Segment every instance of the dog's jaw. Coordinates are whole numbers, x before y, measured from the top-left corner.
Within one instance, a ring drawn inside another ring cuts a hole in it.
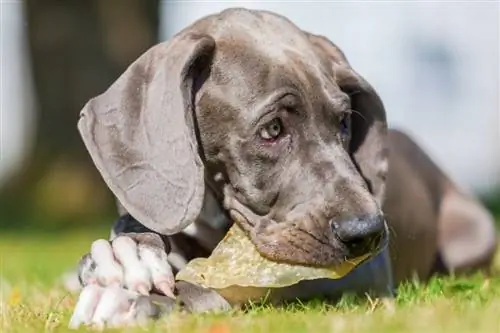
[[[347,260],[354,259],[349,250],[338,238],[327,223],[322,228],[318,218],[314,219],[310,214],[303,218],[298,217],[290,221],[277,222],[266,216],[257,215],[250,209],[237,200],[233,195],[230,187],[226,185],[225,190],[224,206],[228,211],[233,221],[239,225],[246,233],[259,253],[270,260],[295,264],[320,267],[335,267]],[[388,245],[388,232],[387,225],[385,222],[385,234],[375,248],[366,254],[366,260],[375,256]]]

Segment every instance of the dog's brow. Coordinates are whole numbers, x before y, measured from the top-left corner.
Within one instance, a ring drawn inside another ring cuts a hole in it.
[[[336,95],[335,98],[330,98],[328,101],[329,106],[331,111],[332,110],[335,112],[343,112],[351,108],[351,103],[350,99],[347,94],[342,93],[341,95]]]
[[[285,97],[292,95],[297,95],[290,89],[280,89],[273,92],[266,97],[260,102],[256,103],[251,113],[251,118],[250,123],[252,127],[257,125],[261,118],[267,114],[273,111],[272,106]]]

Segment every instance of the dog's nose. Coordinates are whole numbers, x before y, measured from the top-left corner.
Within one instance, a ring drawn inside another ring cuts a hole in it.
[[[359,256],[377,250],[380,245],[385,233],[385,221],[383,216],[381,214],[362,218],[354,217],[338,221],[332,221],[332,226],[333,230],[341,241],[344,243],[353,257]]]

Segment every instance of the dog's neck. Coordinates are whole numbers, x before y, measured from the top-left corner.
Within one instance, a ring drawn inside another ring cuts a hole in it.
[[[203,207],[198,218],[214,229],[219,230],[228,230],[232,224],[232,222],[222,204],[223,200],[223,193],[222,189],[226,181],[222,172],[217,170],[215,172],[211,170],[205,172],[205,193]]]

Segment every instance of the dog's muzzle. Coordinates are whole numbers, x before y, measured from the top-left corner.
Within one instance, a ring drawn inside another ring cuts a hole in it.
[[[387,226],[384,218],[382,214],[377,214],[377,215],[360,218],[358,217],[350,218],[339,221],[335,220],[330,223],[333,231],[341,242],[345,245],[349,253],[348,257],[353,258],[369,254],[379,253],[384,244],[382,243],[387,242]]]

